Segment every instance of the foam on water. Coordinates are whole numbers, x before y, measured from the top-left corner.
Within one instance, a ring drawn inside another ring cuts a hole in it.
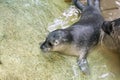
[[[73,22],[78,19],[78,15],[79,11],[74,7],[76,6],[70,6],[69,8],[62,13],[60,17],[54,19],[52,23],[51,22],[49,26],[48,24],[48,31],[50,31],[50,32],[59,28],[59,27],[63,29],[69,26],[69,22]],[[71,18],[72,18],[72,19],[71,20]]]

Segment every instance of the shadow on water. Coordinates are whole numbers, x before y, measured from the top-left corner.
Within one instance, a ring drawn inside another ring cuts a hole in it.
[[[78,20],[78,16],[79,12],[75,8],[75,7],[70,5],[70,3],[65,3],[64,0],[5,0],[0,0],[0,61],[0,80],[119,80],[120,70],[120,57],[117,52],[113,52],[104,47],[100,47],[92,52],[90,54],[88,58],[91,71],[91,75],[89,76],[84,76],[80,71],[76,63],[76,58],[65,56],[63,57],[58,54],[53,55],[51,60],[47,60],[42,56],[43,52],[40,52],[39,46],[39,42],[42,42],[45,37],[49,31],[52,31],[59,28],[63,28],[67,27],[73,23]],[[110,20],[115,18],[120,17],[120,15],[115,15],[120,12],[120,10],[112,10],[114,6],[115,5],[120,6],[120,1],[118,0],[101,0],[102,1],[103,15],[104,15],[106,19]],[[108,3],[108,1],[110,6],[106,6],[106,3]],[[107,11],[108,7],[110,9],[112,9]],[[72,1],[70,0],[65,0],[66,1]],[[117,3],[117,4],[112,4],[114,3],[112,2]],[[84,3],[84,0],[80,0],[83,1]]]

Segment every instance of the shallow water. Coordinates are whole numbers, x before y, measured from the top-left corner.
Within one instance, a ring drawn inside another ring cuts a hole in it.
[[[104,46],[96,48],[95,50],[90,53],[88,59],[90,67],[91,74],[90,76],[86,76],[82,74],[78,67],[76,63],[76,58],[74,57],[67,56],[61,55],[56,53],[46,54],[40,51],[39,47],[39,43],[43,41],[48,32],[55,30],[53,29],[63,28],[67,27],[79,19],[80,14],[79,14],[78,10],[76,10],[74,6],[69,3],[64,2],[64,0],[0,0],[0,62],[1,60],[0,69],[0,80],[118,80],[120,79],[119,74],[120,76],[120,65],[119,58],[120,60],[118,53],[114,52],[111,51],[104,47]],[[101,4],[103,16],[108,20],[116,19],[114,18],[120,17],[120,13],[119,6],[120,0],[106,0],[102,0]],[[109,1],[109,6],[105,6],[108,2]],[[82,0],[80,0],[84,3],[86,1]]]

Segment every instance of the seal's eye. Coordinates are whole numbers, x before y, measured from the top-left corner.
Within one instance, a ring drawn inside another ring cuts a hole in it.
[[[54,43],[55,46],[59,44],[59,41],[57,40],[55,40]]]

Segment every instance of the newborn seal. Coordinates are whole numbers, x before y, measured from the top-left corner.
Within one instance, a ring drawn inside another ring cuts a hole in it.
[[[91,0],[87,0],[87,4],[86,5],[82,4],[79,0],[73,0],[73,2],[77,8],[81,10],[82,13],[81,16],[80,20],[79,20],[75,23],[69,27],[64,29],[59,29],[52,32],[48,34],[45,41],[44,41],[40,47],[43,52],[58,52],[64,54],[73,56],[77,56],[78,58],[77,62],[79,67],[80,67],[81,71],[86,74],[90,74],[90,73],[87,60],[87,55],[92,47],[96,45],[99,41],[99,39],[101,31],[101,27],[103,23],[104,20],[101,14],[100,7],[100,1],[98,0],[94,0],[94,2]]]

